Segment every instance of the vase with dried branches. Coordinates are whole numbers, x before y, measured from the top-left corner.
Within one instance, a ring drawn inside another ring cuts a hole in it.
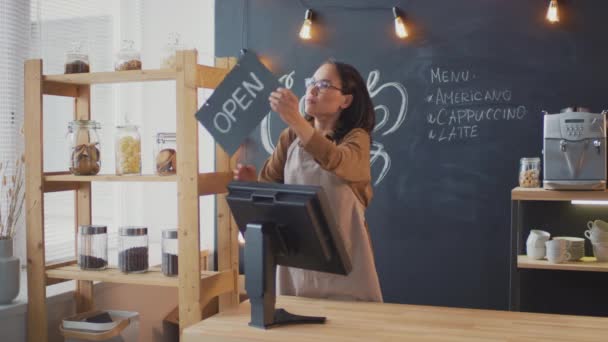
[[[25,160],[23,155],[15,161],[13,173],[9,174],[10,168],[10,164],[6,163],[0,163],[0,177],[1,181],[0,194],[6,198],[6,203],[4,206],[0,201],[0,304],[7,304],[12,302],[19,292],[20,280],[20,264],[19,259],[13,256],[13,239],[16,233],[19,221],[23,210],[25,194],[24,187],[24,168]]]

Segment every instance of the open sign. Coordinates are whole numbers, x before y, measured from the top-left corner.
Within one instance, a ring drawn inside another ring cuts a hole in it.
[[[216,89],[210,98],[203,105],[196,114],[196,117],[228,154],[232,155],[251,132],[263,119],[270,110],[268,98],[271,92],[275,90],[279,85],[278,79],[262,64],[254,53],[246,52],[235,66]]]

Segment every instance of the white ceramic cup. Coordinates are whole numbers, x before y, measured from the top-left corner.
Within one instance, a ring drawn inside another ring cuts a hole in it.
[[[570,259],[571,259],[571,255],[568,250],[568,240],[559,239],[557,240],[552,240],[546,241],[546,257],[550,263],[562,263]]]
[[[532,245],[528,245],[527,248],[527,254],[528,258],[535,260],[539,260],[543,259],[546,255],[546,248],[544,247],[535,247]]]
[[[545,242],[545,244],[547,251],[552,250],[567,250],[569,244],[568,241],[561,239],[552,239],[554,240],[549,240]]]
[[[608,232],[604,232],[598,228],[595,227],[593,228],[585,231],[584,234],[586,238],[593,242],[605,241],[608,242]]]
[[[542,230],[532,229],[534,230],[531,230],[527,240],[527,244],[528,246],[533,245],[533,246],[538,248],[543,247],[545,246],[545,242],[549,240],[551,235],[547,232]]]
[[[570,253],[566,251],[551,251],[547,250],[547,255],[546,255],[549,262],[552,263],[556,264],[558,263],[562,263],[570,259],[571,257]]]
[[[602,220],[596,220],[594,221],[588,221],[587,226],[590,229],[597,228],[597,229],[606,233],[608,233],[608,222],[606,222]]]
[[[593,243],[593,249],[594,255],[598,261],[604,262],[608,261],[608,243],[604,244],[597,243]]]

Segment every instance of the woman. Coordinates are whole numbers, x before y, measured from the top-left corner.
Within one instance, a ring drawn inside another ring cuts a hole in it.
[[[375,124],[374,108],[362,77],[354,67],[344,63],[329,61],[319,67],[312,78],[306,80],[305,117],[299,111],[299,99],[289,89],[279,88],[269,97],[271,107],[289,127],[282,132],[275,150],[265,163],[259,175],[259,181],[321,186],[327,195],[352,263],[352,272],[345,276],[279,266],[277,272],[277,294],[311,297],[381,302],[382,298],[364,212],[372,197],[370,159],[371,133]],[[234,171],[236,180],[253,181],[257,178],[255,167],[251,165],[238,165]]]

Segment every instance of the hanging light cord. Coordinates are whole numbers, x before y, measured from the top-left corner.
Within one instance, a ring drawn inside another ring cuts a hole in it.
[[[242,17],[241,30],[242,28],[241,37],[241,49],[242,51],[247,49],[247,32],[246,28],[248,23],[248,14],[247,16],[249,6],[247,5],[249,4],[248,0],[243,0],[242,4]]]
[[[327,5],[312,5],[304,0],[299,0],[301,6],[305,8],[324,9],[340,9],[356,11],[383,10],[381,11],[390,10],[397,5],[384,7],[376,6],[349,6]]]

